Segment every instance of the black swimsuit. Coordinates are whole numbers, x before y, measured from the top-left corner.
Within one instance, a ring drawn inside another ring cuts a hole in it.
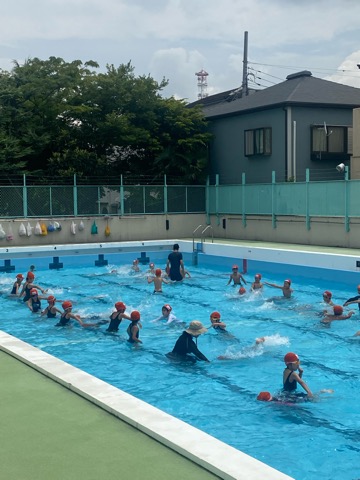
[[[289,379],[293,372],[290,372],[290,373],[286,379],[284,383],[283,390],[287,392],[292,392],[296,390],[297,386],[297,381],[295,380],[292,382],[289,381]]]

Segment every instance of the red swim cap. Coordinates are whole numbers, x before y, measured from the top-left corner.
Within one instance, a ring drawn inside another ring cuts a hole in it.
[[[17,273],[16,278],[21,279],[23,279],[24,278],[22,274],[18,274]]]
[[[122,310],[126,310],[126,305],[122,302],[117,302],[116,304],[115,302],[115,307],[117,311]]]
[[[264,392],[260,392],[257,397],[257,400],[262,401],[271,401],[272,397],[271,393],[266,391],[262,391]]]
[[[333,308],[335,316],[336,315],[342,315],[343,313],[343,307],[339,305],[335,305]]]
[[[330,298],[332,297],[332,292],[331,292],[327,290],[325,291],[324,291],[323,295],[325,295]]]
[[[27,278],[31,278],[34,279],[35,277],[34,273],[30,271],[27,273]]]
[[[291,284],[291,280],[290,279],[286,279],[285,281],[284,279],[284,284],[285,282],[289,283],[290,286]]]
[[[159,268],[155,270],[156,277],[157,276],[161,276],[161,272],[162,274],[161,269],[160,270]]]
[[[220,319],[221,318],[221,314],[217,311],[215,311],[210,314],[210,318],[216,318]]]
[[[47,297],[47,301],[51,302],[55,302],[56,300],[56,298],[52,295],[51,295]]]
[[[140,320],[140,312],[135,310],[132,312],[131,313],[131,320],[134,321]]]
[[[258,273],[255,275],[255,278],[257,278],[261,279],[262,277],[262,275]]]
[[[244,287],[240,287],[239,291],[239,295],[240,293],[241,295],[245,293],[246,293],[246,289]]]
[[[62,307],[65,311],[66,310],[70,308],[72,308],[72,302],[70,301],[65,301],[62,303]]]
[[[165,304],[162,308],[168,310],[169,312],[173,309],[172,308],[169,304]]]
[[[30,294],[33,295],[38,295],[38,292],[36,288],[32,288],[30,291]]]
[[[297,354],[290,352],[285,355],[284,360],[285,364],[295,363],[300,360]]]

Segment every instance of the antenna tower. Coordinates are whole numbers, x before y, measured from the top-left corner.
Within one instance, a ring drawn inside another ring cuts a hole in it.
[[[207,89],[207,78],[209,74],[203,69],[199,72],[194,74],[197,76],[198,94],[198,99],[200,100],[207,97],[208,96]]]

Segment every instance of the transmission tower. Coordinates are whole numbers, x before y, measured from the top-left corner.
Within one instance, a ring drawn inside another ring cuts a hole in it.
[[[199,72],[194,74],[197,76],[198,94],[198,99],[200,100],[207,97],[208,96],[207,89],[207,78],[209,74],[203,69]]]

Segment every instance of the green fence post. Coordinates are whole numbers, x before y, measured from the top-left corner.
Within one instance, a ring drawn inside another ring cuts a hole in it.
[[[310,170],[308,169],[306,169],[306,182],[305,186],[306,190],[305,189],[306,201],[306,206],[305,204],[306,210],[306,226],[307,230],[310,230],[311,226],[310,221],[310,216],[309,212],[310,208],[309,201],[309,188],[310,174]]]
[[[205,198],[206,216],[207,219],[206,222],[208,226],[210,223],[210,183],[209,176],[207,176],[206,183]]]
[[[78,206],[77,191],[76,178],[76,174],[74,174],[74,181],[73,192],[73,196],[74,206],[73,204],[74,210],[74,216],[77,216],[78,214]]]
[[[23,216],[26,217],[28,216],[28,200],[27,193],[26,178],[26,174],[24,174],[23,177]]]
[[[164,176],[164,214],[166,214],[167,216],[168,210],[168,197],[167,182],[167,178],[165,173]],[[187,191],[186,193],[186,214],[187,212]]]
[[[272,171],[272,190],[271,188],[272,196],[271,200],[272,214],[272,227],[275,228],[276,228],[276,223],[275,204],[275,194],[276,180],[275,171]]]
[[[246,175],[244,171],[242,174],[242,187],[241,185],[242,191],[242,223],[243,227],[246,227],[246,184]]]
[[[123,176],[121,173],[120,186],[120,215],[123,216],[124,216],[124,189],[123,180]]]
[[[349,212],[349,203],[348,199],[349,193],[349,167],[345,165],[345,231],[348,232],[350,231]]]

